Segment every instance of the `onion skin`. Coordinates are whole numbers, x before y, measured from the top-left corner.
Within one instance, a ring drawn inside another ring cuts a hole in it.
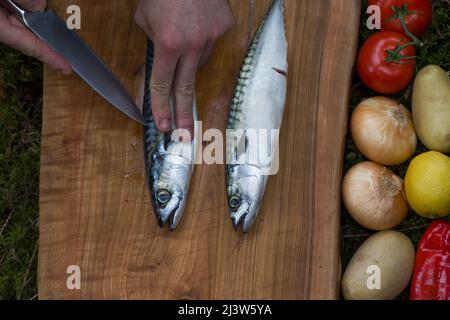
[[[356,107],[352,115],[350,127],[353,140],[360,151],[368,159],[383,165],[400,165],[413,156],[417,146],[417,137],[412,119],[411,112],[402,105],[391,99],[384,97],[374,97],[363,101]]]
[[[403,180],[387,168],[373,162],[367,161],[353,166],[346,174],[343,181],[343,199],[345,207],[354,220],[366,228],[378,231],[390,229],[401,223],[407,216],[409,208],[404,191],[404,187]]]

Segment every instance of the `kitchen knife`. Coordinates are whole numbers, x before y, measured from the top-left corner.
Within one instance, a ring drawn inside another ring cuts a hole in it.
[[[21,21],[27,27],[37,36],[45,42],[55,51],[62,55],[70,63],[73,70],[88,84],[99,94],[114,106],[131,118],[144,125],[145,121],[140,110],[136,105],[124,86],[115,76],[104,63],[83,41],[75,32],[67,27],[66,22],[50,10],[43,12],[30,12],[22,8],[12,0],[0,0],[0,3],[10,12],[16,15]]]

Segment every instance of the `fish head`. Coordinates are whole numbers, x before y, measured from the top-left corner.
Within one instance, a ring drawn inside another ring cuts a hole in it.
[[[156,216],[161,227],[168,223],[171,231],[175,229],[179,223],[183,214],[186,204],[188,187],[191,171],[191,167],[185,164],[179,157],[165,154],[153,158],[153,163],[151,169],[151,184],[152,202]]]
[[[232,165],[228,166],[228,179],[227,183],[228,205],[234,228],[237,229],[242,222],[243,233],[247,233],[255,221],[260,209],[262,197],[267,181],[267,176],[263,174],[263,170],[255,166],[241,164],[243,165]]]

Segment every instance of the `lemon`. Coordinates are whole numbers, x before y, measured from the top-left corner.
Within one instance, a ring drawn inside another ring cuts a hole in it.
[[[408,169],[404,180],[406,197],[412,209],[421,216],[428,218],[438,218],[447,216],[450,212],[450,158],[441,153],[434,151],[430,151],[422,154],[413,159]]]

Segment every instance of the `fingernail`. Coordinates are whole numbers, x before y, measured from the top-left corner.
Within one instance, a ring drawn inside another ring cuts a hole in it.
[[[170,129],[170,124],[169,119],[162,119],[160,122],[160,126],[161,130],[165,131],[169,131]]]

